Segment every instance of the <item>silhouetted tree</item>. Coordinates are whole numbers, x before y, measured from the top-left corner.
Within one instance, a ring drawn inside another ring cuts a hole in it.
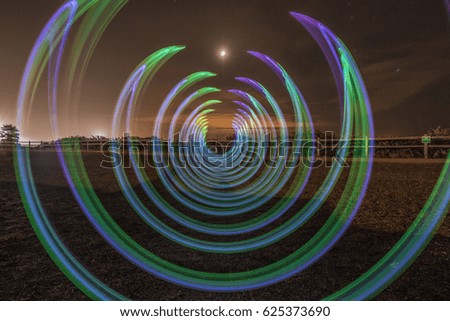
[[[440,126],[439,126],[435,129],[430,129],[428,133],[428,135],[433,136],[450,136],[450,128],[443,128]]]
[[[1,143],[6,144],[15,144],[19,142],[19,135],[20,137],[19,131],[17,127],[11,124],[6,124],[1,127],[0,132],[0,139]]]

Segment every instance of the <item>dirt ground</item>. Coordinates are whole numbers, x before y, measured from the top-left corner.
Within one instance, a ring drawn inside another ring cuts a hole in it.
[[[369,190],[359,212],[348,231],[332,250],[313,266],[293,278],[269,287],[253,291],[233,293],[210,293],[191,290],[167,283],[149,275],[127,261],[110,247],[94,230],[77,205],[63,177],[55,154],[51,152],[33,152],[31,156],[34,175],[39,195],[52,222],[69,249],[94,275],[117,291],[136,300],[319,300],[342,288],[365,272],[383,256],[402,236],[424,205],[441,171],[443,161],[376,161]],[[297,249],[318,231],[338,203],[348,174],[346,168],[332,194],[314,218],[288,238],[264,249],[244,254],[226,255],[206,254],[184,248],[164,238],[147,226],[132,210],[123,196],[111,170],[100,168],[101,155],[93,153],[83,155],[91,180],[102,202],[121,227],[143,246],[165,259],[186,267],[210,272],[238,272],[260,267],[285,257]],[[12,158],[9,152],[0,152],[0,268],[0,300],[83,300],[87,299],[58,269],[46,253],[33,232],[22,205],[15,178]],[[447,218],[425,251],[397,281],[376,297],[377,300],[450,300],[450,222]],[[272,229],[287,219],[309,200],[320,185],[328,171],[327,167],[314,170],[307,188],[294,208],[281,220],[259,233]],[[163,221],[183,232],[193,236],[199,236],[192,232],[181,228],[169,220],[146,199],[145,203]],[[258,215],[266,210],[283,195],[284,189],[271,203],[247,216]],[[131,174],[131,184],[144,201],[146,197]],[[159,184],[154,173],[148,171],[159,190],[165,190]],[[170,202],[177,204],[168,194],[163,194]],[[190,215],[202,219],[198,214],[185,212]],[[216,222],[228,222],[217,218]]]

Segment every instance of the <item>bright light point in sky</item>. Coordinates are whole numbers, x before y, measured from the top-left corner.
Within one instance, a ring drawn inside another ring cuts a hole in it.
[[[225,57],[227,54],[228,53],[224,50],[223,49],[220,53],[221,58],[222,57]]]

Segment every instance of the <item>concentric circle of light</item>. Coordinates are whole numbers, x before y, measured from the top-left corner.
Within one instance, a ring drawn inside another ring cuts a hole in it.
[[[237,109],[233,123],[237,142],[221,155],[213,152],[207,141],[208,117],[221,103],[212,96],[220,90],[209,86],[189,93],[192,86],[216,75],[210,72],[196,72],[181,80],[168,94],[157,114],[153,134],[157,137],[163,136],[161,124],[175,100],[188,91],[188,95],[170,117],[168,152],[155,142],[152,147],[153,162],[163,164],[155,168],[159,178],[165,188],[184,208],[195,211],[205,216],[243,216],[267,203],[287,185],[286,195],[262,215],[234,224],[214,224],[192,218],[164,198],[139,166],[139,159],[131,147],[135,142],[130,138],[126,142],[134,172],[148,199],[175,222],[192,230],[206,234],[227,236],[240,235],[262,229],[277,220],[288,211],[300,196],[309,178],[312,166],[298,166],[301,159],[314,163],[314,135],[313,122],[305,100],[293,80],[280,64],[266,54],[248,52],[271,69],[284,85],[290,97],[295,117],[295,138],[291,149],[283,147],[289,135],[283,113],[275,99],[263,85],[253,79],[241,77],[236,78],[237,84],[255,91],[265,99],[263,103],[243,89],[232,89]],[[365,194],[371,173],[373,151],[367,148],[355,148],[352,155],[359,161],[353,162],[343,195],[332,214],[315,236],[289,256],[264,267],[237,273],[212,273],[188,269],[164,260],[140,245],[122,230],[106,210],[95,193],[85,169],[77,141],[70,144],[59,144],[57,150],[59,160],[71,191],[87,218],[103,238],[125,258],[151,274],[175,284],[206,291],[242,291],[270,285],[301,272],[323,256],[339,239],[351,223]],[[57,114],[63,92],[72,93],[65,99],[77,99],[80,84],[90,57],[105,28],[127,1],[122,0],[100,1],[69,1],[58,10],[41,33],[30,56],[24,75],[18,103],[18,126],[24,125],[42,74],[48,67],[52,129],[55,139],[59,137]],[[425,207],[413,225],[394,248],[366,274],[328,299],[364,299],[373,296],[395,279],[421,251],[448,210],[450,199],[448,159],[441,176]],[[345,160],[349,152],[348,140],[353,137],[374,137],[373,126],[369,100],[360,73],[347,48],[327,27],[304,15],[293,13],[294,17],[308,30],[321,47],[333,72],[340,97],[342,120],[341,142],[337,152]],[[122,166],[114,167],[117,179],[129,204],[145,223],[173,242],[196,250],[217,253],[241,253],[264,248],[288,236],[299,228],[317,212],[333,189],[343,168],[335,162],[316,195],[298,212],[278,227],[260,236],[236,242],[209,242],[183,234],[159,220],[136,194]],[[15,154],[15,166],[20,190],[27,214],[39,238],[57,265],[82,291],[94,299],[111,300],[126,299],[93,276],[75,258],[60,239],[46,215],[35,187],[27,148],[18,147]],[[117,138],[123,122],[128,132],[132,132],[132,122],[147,87],[160,68],[185,47],[173,46],[158,51],[147,58],[132,72],[119,95],[112,125],[112,136]],[[268,167],[264,162],[273,139],[281,148],[275,152],[276,160]],[[68,39],[75,21],[83,16],[83,20],[74,38],[75,45],[68,50]],[[280,125],[278,130],[264,106],[267,102]],[[60,69],[67,62],[69,73],[63,76]],[[180,125],[181,114],[193,110]],[[179,140],[174,139],[175,129],[180,127]],[[286,166],[288,155],[295,166]],[[113,142],[113,148],[120,149],[119,142]],[[62,90],[62,83],[68,85]]]

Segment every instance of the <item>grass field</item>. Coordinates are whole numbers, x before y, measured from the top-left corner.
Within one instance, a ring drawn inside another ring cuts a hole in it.
[[[53,152],[34,152],[30,155],[38,191],[47,212],[59,234],[78,259],[96,276],[114,289],[136,300],[318,300],[342,288],[366,271],[384,255],[400,238],[422,208],[435,184],[443,165],[443,161],[403,160],[376,160],[374,170],[368,192],[359,212],[348,231],[335,247],[318,262],[304,272],[282,283],[254,291],[234,293],[209,293],[191,290],[167,283],[147,274],[127,261],[117,253],[96,233],[75,202],[62,174],[56,156]],[[101,154],[86,152],[83,156],[91,180],[102,202],[122,228],[147,249],[170,261],[186,267],[215,272],[231,272],[244,271],[263,266],[280,259],[296,250],[315,234],[334,209],[340,198],[349,170],[345,169],[335,189],[317,215],[291,236],[280,242],[267,248],[246,254],[232,255],[205,254],[184,248],[164,238],[143,223],[130,207],[123,196],[111,170],[100,168]],[[12,158],[9,152],[3,150],[0,154],[0,227],[0,253],[1,259],[0,300],[83,300],[87,299],[56,267],[46,253],[35,235],[25,214],[16,183]],[[450,300],[450,222],[447,218],[426,250],[402,276],[375,299],[379,300]],[[327,172],[327,168],[314,169],[307,188],[293,209],[283,219],[268,227],[265,231],[272,229],[287,219],[310,199],[322,182]],[[161,220],[183,232],[193,236],[200,236],[181,228],[168,219],[147,200],[130,171],[131,182],[145,203]],[[247,217],[257,216],[266,210],[283,195],[284,190],[273,200]],[[149,175],[160,190],[165,190],[158,181],[155,173],[149,170]],[[169,195],[162,193],[171,203],[177,204]],[[185,212],[202,220],[198,214]],[[216,219],[217,222],[230,222],[224,219]]]

